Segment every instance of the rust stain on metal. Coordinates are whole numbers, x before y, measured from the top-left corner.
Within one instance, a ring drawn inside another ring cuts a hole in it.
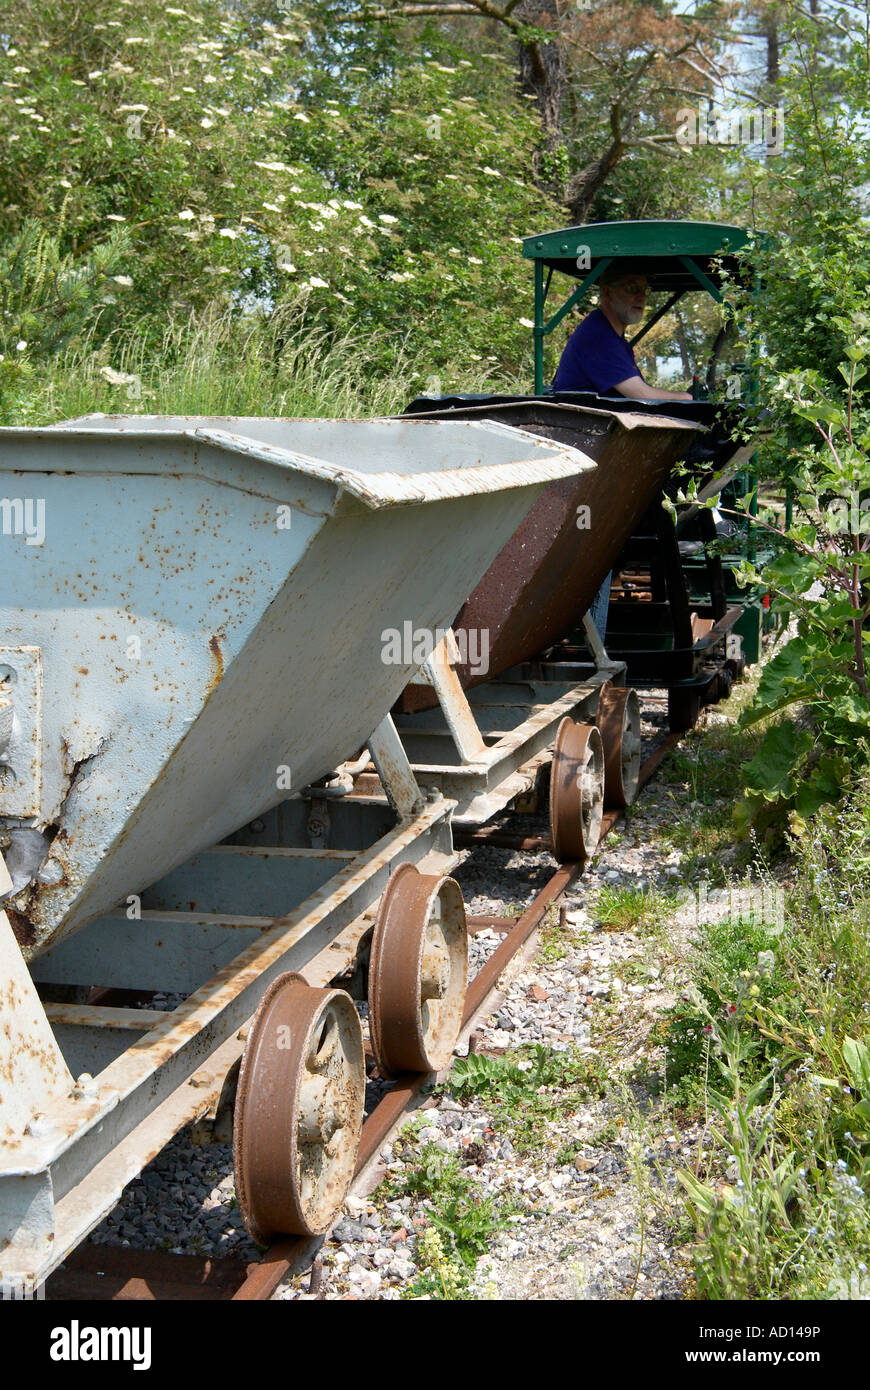
[[[22,913],[6,904],[4,910],[12,928],[13,933],[20,947],[25,948],[31,948],[36,942],[37,936],[36,931],[29,919]]]
[[[224,673],[224,659],[220,644],[221,633],[211,635],[208,644],[212,659],[212,667],[209,679],[209,691],[215,689],[223,677]]]

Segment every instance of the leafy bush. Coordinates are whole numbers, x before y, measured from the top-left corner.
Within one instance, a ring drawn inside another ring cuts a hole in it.
[[[856,391],[866,374],[865,362],[870,352],[870,318],[863,314],[853,319],[854,340],[840,369],[845,388],[838,398],[815,371],[794,372],[781,378],[778,389],[796,416],[812,424],[818,442],[793,450],[791,473],[795,506],[793,525],[769,520],[763,523],[782,548],[760,574],[747,563],[743,577],[766,584],[786,613],[796,615],[796,633],[763,670],[755,702],[742,716],[744,726],[795,709],[802,717],[773,722],[753,760],[744,767],[748,797],[742,813],[744,823],[768,804],[795,811],[802,820],[814,814],[824,802],[834,802],[867,763],[870,696],[867,671],[870,642],[866,629],[870,599],[870,410],[858,408]]]

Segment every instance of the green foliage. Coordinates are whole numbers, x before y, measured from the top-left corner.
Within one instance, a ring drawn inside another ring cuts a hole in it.
[[[870,1040],[860,1041],[847,1036],[843,1043],[843,1058],[853,1092],[859,1097],[855,1104],[853,1113],[856,1121],[864,1122],[861,1137],[866,1143],[870,1136],[868,1129],[870,1125]]]
[[[613,887],[605,884],[601,888],[595,908],[595,915],[600,925],[607,929],[622,931],[647,930],[654,929],[664,923],[674,910],[675,900],[654,890],[640,889],[629,886]]]
[[[63,213],[57,235],[45,230],[33,219],[26,219],[20,231],[0,246],[0,409],[12,410],[31,388],[34,363],[42,366],[63,351],[81,347],[100,324],[104,332],[112,322],[118,297],[126,288],[129,278],[119,273],[125,266],[129,247],[126,232],[115,230],[89,253],[77,256],[61,250]]]
[[[366,342],[369,361],[383,374],[394,372],[410,339],[414,356],[425,352],[425,373],[406,382],[406,396],[424,388],[435,373],[445,388],[461,385],[478,362],[529,371],[530,336],[519,320],[529,293],[518,240],[538,219],[559,220],[527,178],[538,137],[537,118],[515,94],[498,54],[471,60],[445,40],[399,51],[391,40],[353,35],[333,6],[282,12],[275,4],[205,0],[194,8],[156,7],[147,0],[58,1],[54,6],[21,7],[8,19],[0,53],[0,238],[18,235],[27,220],[54,228],[61,203],[60,251],[79,260],[121,226],[130,237],[125,272],[133,282],[118,299],[116,316],[151,351],[163,338],[166,315],[183,320],[219,302],[237,313],[295,305],[312,324],[342,336],[352,331]]]
[[[408,400],[409,382],[423,373],[425,360],[397,354],[393,371],[384,374],[370,344],[353,332],[332,332],[311,322],[302,309],[289,305],[268,316],[251,316],[242,320],[229,308],[216,305],[212,310],[180,319],[168,318],[160,345],[154,349],[144,337],[115,336],[98,348],[90,341],[64,350],[26,378],[0,402],[0,423],[44,424],[96,411],[125,413],[141,411],[187,414],[349,417],[400,412]],[[471,375],[470,383],[482,388],[484,377]]]
[[[392,1186],[393,1193],[424,1198],[431,1224],[418,1239],[418,1254],[424,1270],[411,1285],[406,1295],[411,1298],[426,1294],[434,1298],[453,1299],[469,1298],[470,1279],[481,1256],[485,1254],[493,1235],[504,1226],[513,1209],[510,1203],[494,1196],[483,1197],[478,1182],[463,1171],[457,1157],[427,1143],[413,1161],[408,1163],[400,1181]]]
[[[486,1102],[494,1129],[509,1133],[517,1152],[532,1152],[546,1142],[547,1122],[570,1115],[592,1096],[603,1095],[606,1083],[605,1067],[599,1057],[575,1051],[555,1052],[537,1043],[494,1057],[475,1055],[456,1059],[444,1088],[461,1100],[478,1096]]]
[[[860,407],[856,393],[870,349],[870,320],[863,313],[851,322],[854,338],[842,367],[842,392],[827,387],[819,372],[790,373],[779,381],[780,396],[790,401],[795,415],[812,424],[819,442],[792,450],[791,476],[795,492],[795,524],[768,522],[766,527],[783,547],[759,574],[747,564],[746,576],[767,585],[783,609],[796,615],[796,634],[764,668],[754,705],[742,715],[745,725],[797,708],[804,713],[800,723],[788,718],[769,727],[755,757],[744,767],[750,803],[744,809],[744,822],[766,804],[775,804],[781,811],[794,810],[801,819],[812,817],[823,803],[835,801],[867,764],[870,699],[867,671],[870,642],[866,628],[870,607],[870,505],[870,409]]]
[[[754,1024],[758,1006],[776,997],[781,988],[781,955],[777,954],[778,930],[760,912],[699,923],[698,940],[692,945],[690,966],[695,987],[666,1012],[662,1033],[666,1048],[666,1081],[676,1102],[692,1109],[709,1085],[728,1042],[737,1034],[746,1040],[746,1061],[752,1058],[750,1070],[754,1076],[768,1069],[781,1049],[767,1046]]]
[[[867,838],[870,796],[865,786],[837,811],[824,807],[799,839],[795,883],[785,930],[752,966],[751,955],[761,938],[724,930],[702,940],[690,963],[694,986],[687,992],[703,1039],[693,1058],[685,1050],[683,1089],[694,1066],[694,1103],[712,1114],[712,1151],[680,1179],[698,1236],[695,1254],[699,1293],[711,1299],[867,1298],[870,1287],[870,1039],[867,1022],[870,993],[870,942],[866,929],[870,904],[870,855]],[[730,978],[732,1011],[720,1002],[730,994],[717,986],[722,976]]]

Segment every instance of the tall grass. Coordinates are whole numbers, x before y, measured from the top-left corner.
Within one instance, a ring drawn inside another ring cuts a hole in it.
[[[766,936],[754,924],[705,932],[694,955],[693,985],[670,1017],[669,1064],[680,1064],[683,1106],[693,1108],[686,1082],[693,1076],[699,1108],[709,1115],[713,1152],[679,1177],[697,1231],[696,1266],[699,1293],[713,1299],[870,1298],[870,825],[870,789],[864,787],[847,803],[819,814],[799,846],[784,932]]]
[[[298,305],[266,317],[243,317],[222,306],[194,317],[168,321],[159,344],[144,334],[115,335],[97,347],[92,337],[32,371],[0,405],[0,420],[5,424],[46,424],[92,412],[213,415],[322,416],[363,416],[399,413],[414,395],[432,389],[493,390],[493,382],[477,365],[457,364],[457,382],[436,382],[423,357],[413,357],[401,343],[396,345],[388,373],[383,370],[383,353],[354,333],[333,334],[305,317]]]

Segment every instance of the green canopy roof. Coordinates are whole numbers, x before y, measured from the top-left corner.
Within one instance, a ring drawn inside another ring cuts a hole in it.
[[[585,280],[601,261],[623,258],[642,263],[653,289],[669,291],[703,289],[703,280],[685,264],[683,258],[691,259],[703,276],[717,286],[723,277],[713,262],[721,260],[724,269],[732,273],[738,268],[733,253],[748,245],[751,234],[743,228],[711,222],[651,221],[608,222],[575,226],[523,238],[523,256],[579,280]],[[578,267],[577,258],[588,247],[589,262]]]

